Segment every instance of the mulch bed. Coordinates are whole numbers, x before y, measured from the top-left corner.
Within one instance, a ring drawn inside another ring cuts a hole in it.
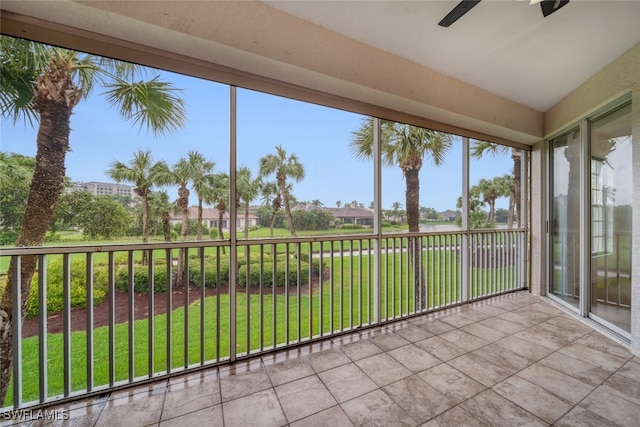
[[[129,321],[129,297],[127,292],[116,291],[114,308],[115,316],[115,324]],[[108,299],[106,296],[101,303],[93,307],[93,328],[109,325],[109,306]],[[148,294],[144,293],[135,293],[134,302],[134,316],[135,320],[147,318],[149,314]],[[86,331],[86,308],[73,308],[71,312],[71,331]],[[48,316],[47,321],[47,333],[63,333],[63,313],[56,313]],[[39,328],[37,316],[25,319],[22,329],[22,337],[26,338],[38,335]],[[167,312],[167,297],[166,292],[159,292],[154,294],[154,315],[159,315]],[[184,305],[184,287],[172,291],[172,311]],[[201,296],[201,288],[193,286],[189,286],[189,304],[199,301]],[[206,288],[205,296],[214,296],[218,294],[227,294],[229,290],[228,284],[218,288]],[[300,288],[302,295],[307,295],[309,291],[309,285],[305,285]],[[296,295],[297,290],[294,285],[289,287],[289,296]],[[318,277],[314,277],[312,283],[312,290],[316,289],[319,283]],[[285,291],[284,287],[276,287],[276,295],[283,295]],[[263,293],[269,296],[272,292],[272,288],[264,288]],[[250,288],[250,294],[259,294],[259,288]],[[238,287],[238,292],[245,292],[245,287]]]

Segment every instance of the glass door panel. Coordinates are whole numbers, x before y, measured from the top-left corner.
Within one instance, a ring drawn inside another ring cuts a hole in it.
[[[593,122],[591,128],[591,287],[590,314],[611,324],[630,333],[631,307],[631,246],[632,224],[632,175],[631,106],[629,104]]]
[[[549,221],[550,261],[550,287],[549,292],[557,297],[578,308],[580,300],[580,155],[580,132],[578,127],[565,134],[550,141],[550,217]]]

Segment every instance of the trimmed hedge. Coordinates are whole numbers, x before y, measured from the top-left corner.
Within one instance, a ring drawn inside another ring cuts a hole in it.
[[[278,262],[276,265],[276,286],[280,287],[284,286],[288,277],[289,284],[293,286],[297,284],[304,285],[308,284],[309,280],[309,264],[301,261],[300,272],[300,276],[298,279],[298,268],[297,263],[294,259],[288,266],[288,271],[285,271],[285,262]],[[263,264],[263,273],[262,282],[264,287],[269,287],[273,286],[273,272],[274,268],[272,262]],[[249,286],[257,288],[260,284],[260,268],[259,264],[251,264],[249,270]],[[239,268],[238,275],[238,284],[245,287],[247,283],[247,266],[244,265]]]
[[[213,257],[207,257],[205,260],[204,270],[205,280],[205,287],[215,287],[223,284],[227,284],[229,280],[229,274],[230,268],[228,258],[220,259],[220,270],[218,276],[218,265],[217,258]],[[201,276],[200,259],[194,259],[189,261],[189,281],[191,284],[199,287],[201,284]]]
[[[145,293],[149,291],[149,266],[135,265],[133,277],[134,281],[134,292]],[[154,293],[166,291],[168,285],[166,267],[166,263],[154,262]],[[125,292],[129,290],[129,270],[126,266],[122,266],[116,270],[116,286],[121,290]]]
[[[47,266],[47,313],[54,313],[62,311],[63,307],[63,279],[62,261],[51,261]],[[86,275],[86,261],[78,259],[70,261],[70,302],[71,308],[82,307],[86,307],[87,302]],[[94,286],[93,291],[94,306],[100,304],[103,300],[107,293],[108,288],[107,267],[103,264],[94,264],[93,273]],[[30,317],[37,316],[39,312],[38,305],[38,274],[34,273],[31,285],[31,291],[27,303],[26,317]]]

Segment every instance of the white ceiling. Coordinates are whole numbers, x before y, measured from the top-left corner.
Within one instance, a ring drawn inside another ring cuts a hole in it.
[[[592,75],[640,41],[640,1],[574,0],[544,19],[539,5],[530,5],[528,1],[484,0],[447,29],[436,25],[459,1],[340,1],[298,0],[294,1],[263,1],[274,7],[357,40],[402,57],[542,112],[546,111]]]

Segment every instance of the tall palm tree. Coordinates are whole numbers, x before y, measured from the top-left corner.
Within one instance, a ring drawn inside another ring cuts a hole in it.
[[[381,150],[383,163],[387,166],[397,165],[402,171],[405,181],[405,202],[407,222],[409,227],[409,232],[418,232],[420,217],[419,209],[420,205],[419,198],[420,185],[419,176],[425,157],[429,157],[436,167],[443,163],[452,144],[451,136],[445,133],[390,121],[382,120],[381,125]],[[359,159],[372,159],[374,152],[374,118],[367,118],[362,121],[360,128],[353,133],[350,147],[353,155]],[[414,244],[414,240],[410,240],[408,249],[412,260],[414,271],[420,271],[421,255]],[[426,291],[421,294],[422,280],[419,274],[414,274],[415,302],[422,301],[422,308],[426,307],[426,298],[421,298],[421,295],[427,295]]]
[[[202,240],[202,222],[203,200],[207,192],[210,192],[210,176],[215,166],[215,162],[207,160],[203,155],[196,151],[190,151],[188,154],[189,162],[194,165],[194,174],[191,179],[192,181],[192,187],[196,194],[198,199],[197,222],[197,240]]]
[[[511,149],[511,156],[513,163],[513,171],[512,169],[513,178],[512,185],[510,189],[510,196],[508,218],[508,227],[513,228],[513,218],[516,217],[518,226],[521,226],[521,202],[520,198],[521,192],[521,151],[518,149],[486,141],[475,140],[472,145],[470,151],[471,157],[480,158],[486,154],[492,156],[506,155]]]
[[[236,187],[238,195],[238,200],[244,204],[244,234],[245,238],[248,238],[249,229],[248,225],[249,219],[249,213],[250,203],[258,196],[262,182],[259,176],[254,178],[250,169],[246,166],[242,166],[238,169],[236,177],[237,181]]]
[[[275,154],[269,154],[259,159],[260,169],[260,176],[265,177],[275,174],[276,179],[287,217],[289,229],[292,236],[296,236],[295,228],[290,206],[290,190],[288,187],[288,180],[292,180],[298,182],[304,179],[305,173],[304,167],[295,153],[288,155],[286,151],[282,146],[277,145]]]
[[[57,201],[61,193],[65,171],[65,157],[69,150],[70,120],[75,107],[98,87],[103,88],[108,103],[115,107],[125,119],[159,134],[181,128],[185,121],[184,106],[174,87],[157,76],[145,80],[145,69],[131,64],[14,38],[2,36],[0,40],[0,61],[2,68],[0,75],[0,113],[16,122],[20,119],[38,126],[36,163],[21,231],[16,241],[16,246],[41,246],[52,219]],[[0,401],[4,400],[11,374],[13,321],[11,292],[5,292],[0,302]],[[36,257],[23,257],[21,266],[22,319],[25,313],[31,282],[36,265]],[[8,274],[9,284],[16,273],[10,269]]]
[[[406,213],[410,232],[419,232],[419,191],[420,187],[419,174],[425,157],[429,157],[437,167],[443,163],[452,144],[451,136],[445,133],[390,121],[382,121],[381,148],[383,163],[387,166],[398,165],[402,170],[406,185]],[[359,129],[354,132],[350,145],[352,153],[357,159],[372,159],[374,151],[373,128],[373,118],[365,118]]]
[[[160,163],[153,163],[151,152],[148,150],[139,150],[134,153],[133,157],[128,164],[118,161],[114,161],[106,172],[106,174],[117,182],[127,182],[135,184],[134,192],[140,197],[142,212],[142,237],[143,243],[147,243],[149,235],[149,196],[153,186],[158,183],[158,174],[162,168]],[[142,265],[145,265],[147,260],[147,252],[143,251]]]

